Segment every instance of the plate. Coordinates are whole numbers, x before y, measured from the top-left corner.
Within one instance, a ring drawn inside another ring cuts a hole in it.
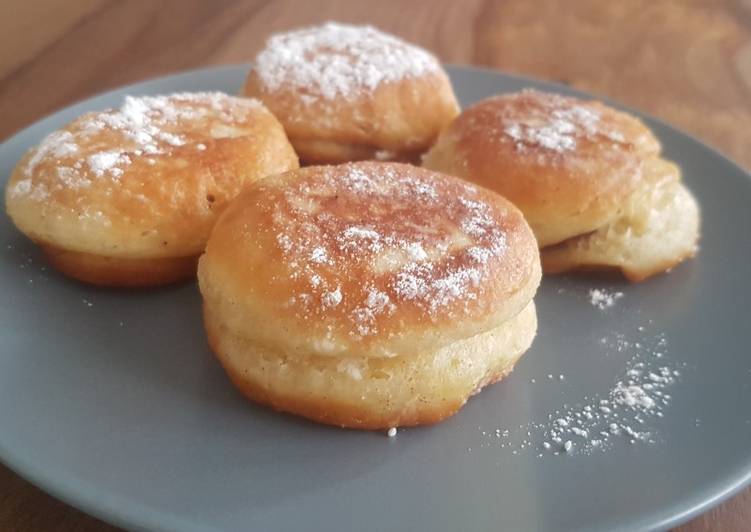
[[[37,249],[17,232],[4,215],[0,221],[0,342],[0,459],[21,475],[74,506],[122,527],[153,530],[364,531],[397,530],[656,530],[677,525],[741,489],[751,479],[751,363],[747,338],[751,290],[746,271],[751,259],[751,181],[744,171],[703,144],[657,121],[646,119],[663,143],[666,156],[679,162],[703,209],[703,235],[699,257],[637,286],[611,278],[546,277],[538,294],[539,335],[510,377],[473,398],[459,414],[436,426],[398,431],[396,437],[330,428],[257,407],[236,393],[206,346],[195,284],[142,292],[95,289],[70,281],[47,268]],[[124,95],[217,89],[236,93],[248,67],[232,66],[186,73],[136,84],[75,104],[18,133],[0,147],[1,174],[7,177],[24,150],[83,111],[119,105]],[[530,87],[576,94],[565,87],[467,67],[451,67],[450,73],[463,104],[500,92]]]

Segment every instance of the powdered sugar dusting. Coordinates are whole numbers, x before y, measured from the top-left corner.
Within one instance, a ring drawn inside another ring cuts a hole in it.
[[[667,343],[664,335],[658,334],[651,345],[639,342],[625,342],[622,336],[617,335],[606,343],[612,348],[621,349],[626,348],[634,353],[628,363],[624,376],[616,382],[604,397],[596,397],[582,405],[566,407],[556,413],[557,420],[543,431],[543,437],[555,447],[565,440],[574,440],[578,452],[590,453],[594,450],[604,450],[616,438],[624,438],[630,443],[655,442],[655,433],[646,427],[646,420],[651,417],[661,418],[672,397],[665,391],[679,376],[680,372],[660,363],[655,353],[664,351]]]
[[[324,263],[328,261],[328,257],[325,248],[321,247],[317,247],[313,249],[310,257],[313,262],[320,263]]]
[[[611,393],[611,397],[616,404],[623,405],[633,408],[638,408],[647,411],[651,410],[656,404],[655,400],[647,392],[642,386],[635,384],[626,384],[619,382]],[[667,368],[660,368],[667,372],[668,376],[672,378]]]
[[[426,51],[369,26],[352,26],[330,22],[322,25],[275,35],[268,40],[264,49],[258,56],[255,64],[259,78],[268,90],[274,91],[283,88],[298,89],[312,101],[319,98],[330,100],[338,98],[352,99],[358,95],[376,89],[379,85],[440,70],[440,66],[436,58]]]
[[[74,136],[68,131],[62,130],[53,132],[46,136],[27,163],[26,167],[24,171],[26,176],[31,176],[34,170],[40,161],[48,157],[55,158],[60,158],[75,154],[80,150],[75,141]]]
[[[321,299],[324,307],[335,307],[341,302],[342,298],[341,289],[338,287],[333,291],[323,293]],[[310,283],[315,285],[316,287],[318,283]]]
[[[547,154],[560,154],[576,150],[582,139],[600,137],[610,142],[617,143],[625,142],[624,134],[605,118],[598,107],[577,99],[550,93],[543,93],[528,89],[516,94],[501,96],[495,101],[503,104],[479,105],[480,112],[492,112],[491,123],[495,123],[498,128],[493,128],[500,139],[512,142],[517,152],[524,152],[538,147],[538,156],[543,158]]]
[[[274,222],[273,242],[288,266],[290,279],[300,282],[299,289],[311,295],[310,302],[294,297],[300,319],[323,318],[333,311],[350,324],[347,334],[355,338],[378,335],[380,322],[393,314],[400,305],[415,307],[429,321],[445,315],[469,315],[486,286],[483,282],[497,268],[507,251],[506,233],[499,223],[499,207],[485,203],[483,193],[456,180],[444,179],[428,171],[411,167],[407,175],[393,171],[394,165],[378,163],[357,163],[318,170],[310,179],[302,178],[277,191],[278,195],[259,204]]]
[[[589,295],[590,303],[601,310],[603,310],[613,306],[617,300],[623,297],[623,292],[617,291],[613,291],[611,292],[604,289],[595,288],[589,290]]]
[[[367,336],[376,332],[376,320],[377,316],[383,313],[392,314],[395,310],[395,305],[391,303],[390,299],[387,293],[379,291],[375,286],[368,289],[366,298],[364,304],[355,309],[351,315],[352,320],[358,335],[363,336]]]
[[[345,252],[352,251],[356,251],[359,249],[368,249],[376,253],[382,249],[381,239],[381,235],[371,228],[354,226],[350,226],[340,233],[337,238],[338,245],[340,250]]]
[[[93,174],[98,177],[102,177],[106,173],[110,173],[114,177],[119,177],[123,172],[121,167],[130,164],[131,160],[126,153],[116,150],[108,151],[99,152],[89,156],[86,161]]]
[[[415,261],[422,261],[427,259],[428,257],[427,253],[424,250],[420,242],[414,242],[406,244],[406,250],[410,258]]]
[[[232,125],[246,120],[250,110],[262,106],[257,100],[234,98],[218,92],[199,92],[195,93],[178,93],[166,96],[126,96],[121,107],[83,115],[61,130],[51,133],[33,150],[22,171],[30,179],[21,181],[12,190],[13,196],[25,196],[35,199],[46,199],[53,190],[85,189],[98,179],[107,179],[115,183],[137,159],[145,158],[147,164],[156,164],[152,157],[171,153],[176,148],[192,142],[198,137],[205,137],[210,125],[221,124]],[[55,180],[49,181],[49,174],[43,179],[35,180],[35,174],[43,161],[53,162]],[[196,151],[207,150],[206,144],[197,142]]]
[[[600,115],[596,111],[583,107],[576,106],[572,107],[562,107],[552,109],[547,117],[541,119],[535,116],[533,120],[524,120],[512,121],[506,124],[503,132],[517,142],[517,149],[523,149],[525,144],[540,146],[558,152],[570,151],[576,148],[577,142],[576,137],[582,130],[585,134],[592,135],[596,133]]]
[[[22,196],[29,195],[32,190],[32,184],[31,179],[24,179],[19,181],[11,188],[10,193],[10,197],[13,198]]]
[[[563,405],[550,411],[543,421],[534,421],[510,429],[480,430],[486,438],[480,447],[512,448],[514,452],[529,451],[542,455],[587,454],[604,451],[623,441],[632,444],[658,442],[660,437],[651,420],[663,418],[673,399],[670,389],[681,378],[681,371],[663,359],[668,347],[668,340],[662,332],[649,332],[645,326],[638,326],[636,330],[626,334],[614,332],[596,341],[603,357],[626,356],[623,368],[604,389],[604,393],[583,397],[580,402]],[[559,386],[566,386],[563,380]]]

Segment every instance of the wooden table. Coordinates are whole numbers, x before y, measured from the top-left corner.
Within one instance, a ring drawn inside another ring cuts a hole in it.
[[[446,62],[483,65],[561,82],[615,99],[658,116],[714,146],[744,166],[751,169],[751,7],[751,0],[632,0],[617,2],[599,0],[411,1],[392,0],[252,1],[167,0],[159,1],[67,0],[6,0],[0,4],[0,139],[54,110],[104,90],[146,78],[209,65],[249,61],[270,32],[331,19],[375,25],[431,49]],[[71,531],[116,530],[44,494],[8,470],[0,466],[0,531]],[[682,532],[712,530],[739,532],[751,529],[751,489],[678,529]]]

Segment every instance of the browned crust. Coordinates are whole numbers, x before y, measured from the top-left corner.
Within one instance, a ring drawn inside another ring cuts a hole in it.
[[[77,280],[98,286],[109,287],[125,287],[136,288],[157,286],[186,281],[195,276],[198,256],[186,257],[139,259],[110,257],[60,249],[50,245],[41,244],[41,249],[52,266],[64,274]]]
[[[210,327],[206,327],[209,346],[239,392],[252,401],[277,411],[293,414],[323,424],[346,428],[365,430],[387,429],[393,427],[399,427],[435,424],[455,414],[468,400],[469,396],[445,401],[438,407],[431,405],[423,405],[417,409],[413,408],[408,412],[393,416],[381,416],[382,409],[378,408],[370,410],[362,406],[357,406],[330,398],[315,398],[303,394],[287,395],[276,392],[260,382],[255,382],[247,375],[231,364],[220,348],[221,342],[216,338]],[[470,396],[476,394],[484,387],[498,382],[511,373],[515,364],[524,353],[523,351],[512,360],[508,360],[484,381],[479,384]]]

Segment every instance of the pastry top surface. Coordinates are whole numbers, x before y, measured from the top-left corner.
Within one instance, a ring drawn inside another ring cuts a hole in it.
[[[339,99],[352,100],[365,93],[374,91],[381,84],[442,72],[440,64],[434,56],[425,50],[369,26],[354,26],[331,23],[277,34],[269,38],[264,48],[258,55],[255,62],[255,68],[262,86],[270,92],[286,89],[299,90],[303,99],[310,101],[318,99],[335,100]]]
[[[347,160],[335,155],[332,160],[325,153],[343,145],[348,152],[369,154],[366,158],[378,158],[379,154],[393,153],[397,155],[424,151],[434,142],[442,128],[458,115],[459,107],[450,82],[439,61],[427,51],[369,26],[354,26],[328,23],[324,25],[273,35],[259,54],[246,80],[242,93],[262,100],[282,123],[287,133],[303,159],[315,162],[340,162]]]
[[[6,188],[6,207],[17,226],[34,239],[77,251],[114,256],[176,256],[200,253],[216,214],[237,193],[245,182],[298,166],[296,155],[277,120],[259,101],[213,93],[180,93],[167,96],[126,97],[120,108],[87,113],[47,136],[20,160]]]
[[[532,90],[525,90],[517,93],[500,95],[483,100],[466,109],[444,132],[424,160],[425,166],[463,177],[500,193],[516,204],[525,214],[542,247],[598,228],[617,216],[620,204],[632,195],[641,182],[643,161],[659,154],[661,146],[649,129],[638,119],[601,103]]]
[[[308,167],[269,178],[248,188],[219,218],[200,263],[199,274],[203,295],[212,312],[221,313],[221,321],[236,332],[279,352],[342,356],[391,356],[432,350],[489,329],[516,315],[533,297],[541,276],[536,240],[520,212],[501,196],[453,177],[404,164],[365,162],[325,167]]]

